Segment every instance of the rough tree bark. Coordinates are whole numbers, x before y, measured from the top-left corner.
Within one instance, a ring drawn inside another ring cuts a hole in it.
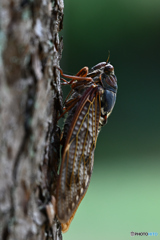
[[[0,38],[1,42],[0,83],[0,187],[0,239],[62,239],[61,226],[54,216],[54,196],[59,158],[59,148],[60,130],[56,123],[58,113],[62,111],[62,98],[59,72],[55,66],[59,66],[62,52],[62,40],[59,40],[59,32],[62,28],[63,16],[63,0],[1,0],[0,15],[1,29]]]

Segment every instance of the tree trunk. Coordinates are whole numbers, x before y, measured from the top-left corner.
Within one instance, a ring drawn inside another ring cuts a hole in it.
[[[62,112],[62,97],[60,85],[60,77],[58,68],[62,52],[62,40],[59,40],[59,32],[62,28],[63,16],[63,0],[1,0],[0,15],[1,29],[0,38],[2,49],[0,64],[0,139],[0,150],[1,148],[0,161],[0,239],[62,239],[61,231],[61,227],[58,221],[55,217],[55,198],[54,198],[59,160],[60,130],[57,124],[57,114]]]

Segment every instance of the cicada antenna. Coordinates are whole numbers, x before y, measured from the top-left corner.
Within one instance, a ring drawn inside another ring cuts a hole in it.
[[[110,50],[108,50],[108,57],[106,63],[110,62],[109,61],[110,55]]]

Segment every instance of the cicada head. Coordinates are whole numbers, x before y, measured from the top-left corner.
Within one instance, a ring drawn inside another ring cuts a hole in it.
[[[103,68],[103,72],[101,76],[102,88],[103,86],[104,92],[102,96],[102,105],[103,113],[108,115],[106,116],[108,117],[111,113],[112,111],[116,101],[117,90],[118,88],[117,83],[117,79],[114,72],[114,68],[110,63],[106,63],[106,64]]]
[[[104,88],[108,90],[113,91],[115,93],[117,93],[117,87],[118,89],[117,83],[117,79],[114,72],[114,68],[110,63],[106,63],[106,64],[103,69],[102,78],[102,83]]]

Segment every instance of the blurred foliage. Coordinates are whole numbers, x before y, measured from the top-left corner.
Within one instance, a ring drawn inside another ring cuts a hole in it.
[[[160,235],[160,229],[147,228],[157,224],[158,215],[154,218],[149,209],[148,221],[146,225],[147,207],[152,208],[154,198],[147,198],[147,191],[156,191],[155,187],[160,183],[158,174],[155,175],[160,166],[160,110],[159,112],[160,100],[159,94],[160,88],[160,73],[159,69],[160,59],[160,0],[138,0],[132,1],[124,0],[120,1],[116,0],[111,1],[105,0],[94,1],[90,0],[83,0],[79,1],[67,0],[65,2],[64,29],[62,33],[64,40],[64,48],[61,66],[64,72],[72,75],[79,71],[83,66],[91,67],[99,62],[107,60],[108,54],[108,50],[110,50],[110,62],[115,67],[115,71],[118,81],[118,92],[116,105],[108,121],[107,125],[102,128],[98,138],[95,154],[95,162],[93,178],[91,180],[92,191],[89,188],[87,195],[82,202],[86,207],[84,207],[83,217],[79,221],[87,218],[87,228],[92,218],[92,225],[97,213],[93,213],[98,200],[94,201],[94,197],[99,199],[111,194],[114,190],[114,185],[111,180],[119,181],[124,174],[128,173],[124,182],[121,180],[122,185],[126,180],[132,186],[129,192],[128,187],[119,185],[122,190],[121,203],[115,200],[121,193],[115,193],[112,205],[106,204],[113,213],[112,217],[110,213],[106,217],[106,225],[104,232],[108,229],[115,229],[113,235],[103,235],[102,239],[130,239],[130,231],[159,231]],[[145,186],[143,198],[136,194],[132,201],[131,196],[128,203],[132,210],[133,216],[124,214],[126,201],[123,197],[126,198],[127,192],[131,194],[132,190],[140,192],[139,183],[141,187]],[[101,230],[97,227],[94,231],[96,238],[90,231],[90,236],[79,237],[75,234],[73,239],[99,239],[98,235]],[[145,209],[142,214],[141,219],[137,221],[136,212],[140,212],[146,197]],[[128,223],[124,237],[124,231],[118,238],[118,230],[120,226],[125,229],[124,223]],[[154,207],[154,213],[160,214],[160,210],[156,208],[160,195],[156,195],[157,201]],[[93,207],[89,215],[84,216],[84,212],[88,209],[87,203]],[[98,187],[92,185],[96,180],[101,179],[102,185]],[[72,239],[70,234],[74,234],[74,226],[72,231],[63,239]],[[107,191],[106,195],[99,195],[98,190],[103,192],[105,186]],[[116,212],[119,207],[118,220],[123,219],[124,222],[117,222],[116,217]],[[110,175],[110,188],[106,185],[109,171]],[[92,202],[86,201],[90,194],[93,198]],[[81,227],[73,223],[77,230],[82,231]],[[141,174],[135,170],[139,168],[139,164],[141,164]],[[101,174],[101,170],[106,167],[107,171]],[[132,173],[133,166],[138,166]],[[149,179],[154,179],[149,186]],[[113,215],[115,218],[116,226],[114,225]],[[151,172],[149,176],[149,169],[153,169]]]

